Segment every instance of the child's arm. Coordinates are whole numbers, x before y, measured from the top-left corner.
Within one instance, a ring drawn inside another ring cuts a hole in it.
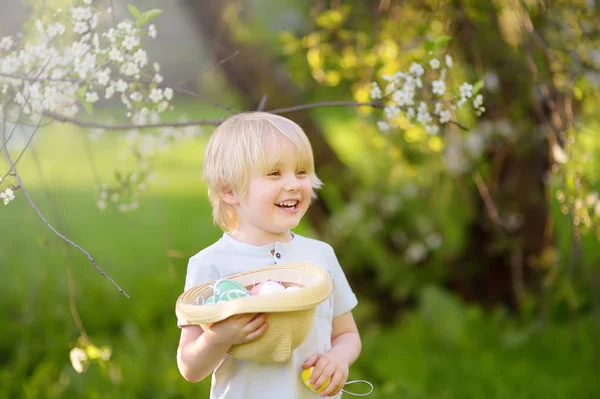
[[[180,372],[185,379],[191,382],[197,382],[202,380],[212,373],[232,345],[251,341],[262,335],[267,330],[266,314],[243,314],[230,317],[212,325],[204,331],[200,326],[191,325],[183,326],[177,353],[177,362]]]
[[[361,350],[361,341],[356,324],[351,311],[333,319],[331,341],[332,339],[332,347],[328,352],[316,354],[307,359],[303,365],[303,368],[315,367],[309,380],[314,389],[318,389],[325,383],[328,378],[331,378],[328,386],[321,394],[321,396],[333,396],[340,392],[347,381],[349,372],[349,367],[355,362],[359,355]]]

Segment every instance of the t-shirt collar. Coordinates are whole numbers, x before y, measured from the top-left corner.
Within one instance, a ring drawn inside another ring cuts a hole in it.
[[[293,244],[295,240],[296,235],[291,231],[292,239],[287,242],[276,241],[265,245],[259,246],[254,245],[245,243],[237,240],[230,235],[226,232],[224,232],[222,238],[226,243],[232,246],[241,251],[252,252],[268,252],[274,249],[286,249],[290,248]]]

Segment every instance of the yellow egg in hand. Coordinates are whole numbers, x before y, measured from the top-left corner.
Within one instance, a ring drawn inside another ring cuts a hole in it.
[[[327,379],[323,385],[317,390],[313,389],[313,388],[309,381],[311,375],[313,371],[314,367],[310,367],[309,369],[304,369],[302,372],[301,376],[302,380],[306,386],[314,392],[319,393],[326,389],[329,384],[331,379],[327,377]]]

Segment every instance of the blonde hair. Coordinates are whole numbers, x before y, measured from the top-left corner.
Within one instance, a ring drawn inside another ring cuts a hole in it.
[[[242,196],[246,196],[251,177],[253,172],[265,173],[278,162],[280,155],[280,148],[279,141],[282,137],[291,141],[295,148],[300,168],[304,169],[311,181],[313,190],[319,189],[322,185],[314,170],[314,159],[311,145],[304,131],[294,122],[284,117],[264,112],[247,112],[230,117],[217,127],[207,144],[205,151],[203,165],[203,179],[208,185],[208,194],[213,210],[213,221],[225,231],[230,231],[236,228],[238,224],[238,216],[232,206],[223,201],[219,193],[225,191],[231,191]],[[313,199],[317,193],[313,191]]]

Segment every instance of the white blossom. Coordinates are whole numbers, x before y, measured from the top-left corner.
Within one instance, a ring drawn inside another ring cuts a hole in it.
[[[431,249],[436,249],[440,246],[442,241],[440,236],[438,235],[440,234],[432,233],[426,237],[425,242],[427,246]]]
[[[169,87],[164,89],[164,96],[168,101],[172,100],[173,96],[173,89]]]
[[[450,55],[446,55],[445,57],[445,61],[448,68],[452,68],[453,64],[453,60],[451,56]]]
[[[139,40],[137,37],[133,36],[129,35],[131,36],[126,36],[122,43],[123,46],[129,51],[130,51],[135,47],[139,45]]]
[[[380,130],[384,132],[388,131],[390,130],[390,126],[387,122],[383,121],[379,121],[378,123],[377,121],[377,125],[379,129]]]
[[[162,101],[157,108],[157,111],[160,113],[164,112],[168,107],[169,103],[166,101]]]
[[[121,66],[120,71],[122,73],[127,76],[131,76],[135,75],[140,72],[139,68],[135,63],[131,62],[126,62]]]
[[[91,17],[92,19],[92,12],[91,8],[87,7],[73,7],[75,8],[71,8],[71,12],[72,18],[76,21],[88,21]]]
[[[425,125],[429,124],[432,120],[432,118],[430,114],[426,103],[422,102],[421,102],[417,110],[417,118],[418,122],[424,125]]]
[[[396,106],[387,106],[384,108],[385,116],[386,114],[386,119],[390,120],[394,120],[395,119],[399,116],[400,110],[400,108]]]
[[[405,258],[408,263],[413,264],[417,263],[421,261],[426,257],[427,253],[427,249],[423,244],[419,242],[415,242],[410,245],[407,249],[405,253]]]
[[[87,22],[81,21],[76,23],[73,29],[74,32],[77,33],[82,34],[86,33],[89,29]]]
[[[124,81],[121,79],[119,79],[116,83],[115,90],[118,92],[123,93],[128,87],[128,83]]]
[[[11,188],[7,188],[4,192],[0,192],[0,199],[3,199],[4,205],[8,205],[9,202],[15,199],[15,197],[12,189]]]
[[[415,62],[413,62],[410,67],[409,72],[413,75],[418,76],[422,76],[424,73],[425,72],[423,66]]]
[[[0,41],[0,49],[6,50],[7,51],[11,49],[14,43],[14,41],[12,37],[10,36],[6,36],[1,38]]]
[[[124,57],[120,50],[116,47],[112,47],[109,52],[108,54],[109,58],[111,61],[122,62],[124,59]]]
[[[472,93],[473,87],[471,84],[464,82],[459,88],[461,97],[464,98],[468,98],[472,97]]]
[[[153,88],[151,92],[148,97],[149,97],[150,100],[156,103],[160,102],[163,98],[163,94],[161,89],[157,88]]]
[[[114,95],[115,91],[115,86],[116,85],[112,84],[106,88],[105,95],[105,99],[109,99]]]
[[[157,35],[157,31],[155,25],[151,24],[148,28],[148,35],[153,39],[155,39]]]
[[[86,370],[89,364],[89,359],[84,349],[79,348],[75,347],[70,352],[69,356],[73,367],[77,373],[81,373]]]
[[[134,32],[134,27],[132,21],[128,20],[125,20],[117,24],[117,29],[125,33],[126,34],[130,34]]]
[[[136,91],[130,94],[131,101],[132,100],[135,102],[139,102],[143,100],[143,96],[141,92]]]
[[[442,110],[439,115],[439,117],[440,123],[444,124],[450,121],[451,117],[451,113],[450,110]]]
[[[381,99],[382,97],[382,92],[376,82],[373,82],[372,85],[371,92],[370,90],[370,95],[371,99]]]
[[[142,68],[147,65],[148,61],[148,57],[146,51],[141,48],[137,50],[133,56],[134,61],[138,64],[140,68]]]
[[[99,98],[98,94],[95,92],[87,92],[85,95],[85,99],[90,103],[95,103]]]
[[[432,93],[440,96],[444,94],[445,92],[445,82],[442,80],[436,80],[432,82]]]
[[[110,68],[105,68],[105,69],[96,73],[96,80],[98,84],[102,86],[106,86],[109,83],[110,79],[110,75],[111,71]]]
[[[437,69],[440,67],[440,63],[438,59],[434,58],[430,60],[429,63],[432,69],[436,70]]]
[[[437,135],[439,132],[439,126],[437,125],[426,125],[425,128],[427,133],[431,134],[432,135]]]

